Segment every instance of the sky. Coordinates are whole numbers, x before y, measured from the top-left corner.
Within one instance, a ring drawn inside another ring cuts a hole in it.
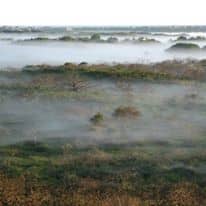
[[[39,25],[37,26],[46,25],[51,25],[56,26],[60,25],[83,26],[95,26],[100,25],[105,26],[114,25],[115,26],[134,25],[206,25],[206,14],[205,10],[206,6],[206,0],[0,0],[0,25]]]

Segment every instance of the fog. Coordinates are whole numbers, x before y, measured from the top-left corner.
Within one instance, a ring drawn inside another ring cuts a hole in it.
[[[60,98],[52,99],[36,96],[29,98],[20,97],[15,93],[15,89],[6,91],[0,90],[1,94],[0,105],[0,144],[13,143],[24,140],[39,140],[47,138],[70,138],[83,139],[82,143],[86,144],[98,142],[124,142],[142,140],[155,140],[173,141],[181,139],[190,139],[203,136],[205,132],[206,114],[205,116],[206,83],[184,82],[163,83],[145,82],[138,82],[132,83],[129,91],[123,91],[115,82],[107,81],[99,81],[91,80],[91,85],[96,85],[89,89],[89,92],[101,93],[99,96],[87,98]],[[135,43],[127,42],[113,43],[73,42],[47,41],[22,41],[22,40],[39,37],[57,38],[66,34],[64,33],[57,33],[24,33],[20,34],[12,33],[0,33],[0,69],[4,70],[9,69],[22,69],[23,66],[30,64],[62,64],[66,62],[70,62],[79,63],[85,61],[89,63],[142,63],[159,62],[170,59],[178,59],[193,58],[200,59],[205,58],[206,52],[166,52],[165,50],[175,43],[174,41],[181,33],[119,34],[105,34],[101,35],[101,39],[106,39],[110,36],[115,37],[122,41],[126,38],[130,39],[142,37],[154,38],[162,43]],[[135,107],[142,114],[136,119],[116,119],[113,115],[115,109],[122,105]],[[8,76],[0,76],[0,85],[9,85],[17,83],[23,83],[31,79],[25,79],[11,78]],[[89,120],[96,112],[101,112],[105,119],[104,124],[100,127],[95,127]],[[183,34],[187,36],[206,36],[205,33],[195,33]],[[73,36],[90,36],[90,33],[81,33],[75,32]],[[206,40],[194,42],[202,47],[206,45]]]
[[[0,36],[0,69],[10,68],[8,67],[19,68],[29,64],[61,64],[67,62],[79,63],[83,61],[90,63],[143,63],[158,62],[170,59],[186,59],[184,58],[200,59],[205,58],[206,53],[205,51],[199,52],[184,52],[180,53],[176,52],[170,53],[164,51],[174,44],[173,40],[182,34],[180,33],[174,33],[165,34],[167,33],[153,34],[135,34],[131,35],[127,34],[123,35],[115,35],[119,40],[137,38],[141,37],[154,38],[162,43],[153,43],[118,43],[114,44],[110,43],[92,43],[70,42],[48,41],[35,42],[29,41],[18,41],[38,37],[58,38],[59,37],[65,35],[65,33],[45,33],[13,34],[1,33]],[[205,36],[205,33],[192,33],[184,35],[195,36]],[[202,47],[206,45],[206,41],[192,42],[195,43]],[[88,36],[88,34],[80,33],[76,33],[72,36]],[[100,38],[105,39],[109,37],[109,35],[102,35]]]
[[[7,95],[2,98],[0,105],[0,131],[1,133],[0,144],[4,144],[13,143],[24,140],[41,140],[47,138],[75,138],[76,141],[81,140],[81,144],[92,144],[106,142],[122,142],[154,140],[174,141],[181,140],[191,140],[197,137],[203,136],[205,132],[206,114],[205,116],[206,83],[189,83],[179,82],[167,84],[159,83],[151,83],[137,82],[131,85],[131,91],[127,92],[123,91],[114,83],[106,81],[94,82],[96,92],[101,92],[102,98],[84,98],[56,99],[51,101],[44,98],[36,98],[26,99],[17,97],[12,99]],[[113,116],[114,110],[121,105],[131,105],[138,109],[141,115],[136,119],[118,119]],[[89,119],[98,112],[101,112],[104,116],[104,122],[102,126],[93,126]]]

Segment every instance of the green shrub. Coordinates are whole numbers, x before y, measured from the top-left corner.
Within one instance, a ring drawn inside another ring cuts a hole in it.
[[[97,41],[101,40],[101,38],[99,34],[93,34],[90,39],[93,41]]]
[[[95,114],[90,120],[93,124],[98,125],[102,123],[104,119],[103,113],[102,115],[99,111],[98,113]]]

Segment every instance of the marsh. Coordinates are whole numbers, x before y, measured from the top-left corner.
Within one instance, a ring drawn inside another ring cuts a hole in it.
[[[2,54],[0,60],[0,205],[16,206],[110,206],[119,205],[126,206],[130,205],[137,206],[201,206],[206,204],[206,154],[205,150],[206,142],[205,136],[206,112],[206,75],[204,55],[204,51],[167,52],[166,50],[176,43],[176,39],[181,35],[183,31],[173,32],[143,32],[119,30],[87,30],[78,28],[74,31],[65,31],[61,29],[57,30],[28,32],[27,30],[17,33],[13,31],[0,33],[0,50]],[[202,48],[206,43],[204,37],[194,43],[191,37],[200,35],[200,31],[186,34],[190,42],[197,44]],[[116,42],[106,42],[107,37],[118,38]],[[59,38],[67,35],[74,36],[63,41]],[[96,38],[89,38],[97,32]],[[155,38],[159,43],[150,40]],[[140,38],[144,38],[144,42],[140,42]]]

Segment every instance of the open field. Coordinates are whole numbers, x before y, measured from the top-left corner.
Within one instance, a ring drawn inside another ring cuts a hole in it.
[[[84,62],[80,64],[66,63],[60,66],[38,65],[25,66],[21,71],[0,71],[0,197],[0,206],[89,206],[202,206],[206,204],[206,150],[205,125],[206,121],[205,108],[206,104],[205,61],[188,60],[186,61],[168,61],[152,64],[142,64],[94,65]]]

